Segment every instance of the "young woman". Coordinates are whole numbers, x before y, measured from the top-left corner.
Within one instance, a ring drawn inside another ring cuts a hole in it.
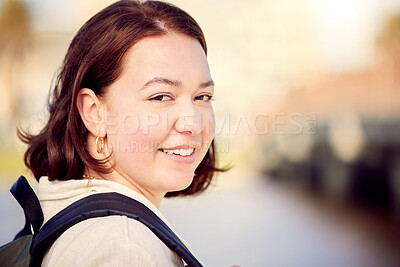
[[[106,192],[117,192],[139,201],[149,208],[168,224],[158,208],[164,197],[180,196],[198,194],[207,188],[216,172],[214,144],[214,115],[211,103],[214,87],[206,57],[207,49],[203,32],[192,17],[177,7],[157,1],[119,1],[104,9],[89,20],[78,32],[72,41],[64,60],[49,102],[49,120],[39,134],[33,135],[20,131],[19,136],[28,146],[24,161],[39,182],[38,195],[44,214],[45,222],[65,207],[88,195]],[[43,266],[183,266],[183,261],[157,238],[148,228],[137,221],[123,216],[110,216],[86,220],[73,226],[61,235],[46,254]]]

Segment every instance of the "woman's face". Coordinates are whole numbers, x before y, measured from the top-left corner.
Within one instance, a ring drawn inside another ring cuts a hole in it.
[[[114,169],[121,182],[129,185],[149,198],[157,198],[165,196],[165,192],[182,190],[189,186],[192,181],[195,170],[204,157],[214,136],[215,126],[213,109],[210,101],[214,88],[205,53],[198,41],[184,35],[171,33],[160,37],[145,38],[132,47],[126,57],[122,73],[119,79],[110,86],[107,97],[107,142],[108,150],[112,152],[111,162],[115,164]]]

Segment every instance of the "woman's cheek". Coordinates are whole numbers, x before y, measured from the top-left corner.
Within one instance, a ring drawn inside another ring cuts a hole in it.
[[[212,108],[210,108],[210,110],[206,113],[204,114],[203,118],[203,122],[205,126],[204,128],[205,134],[207,139],[213,139],[215,135],[215,116]]]
[[[200,161],[203,159],[207,152],[215,135],[215,119],[213,109],[212,111],[212,108],[202,114],[203,125],[202,140],[202,144],[200,152],[201,157]]]

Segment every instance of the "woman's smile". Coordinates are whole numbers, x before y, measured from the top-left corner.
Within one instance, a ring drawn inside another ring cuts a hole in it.
[[[158,150],[163,154],[169,159],[176,162],[176,163],[189,164],[193,164],[195,161],[195,154],[194,149],[177,149],[173,150]]]

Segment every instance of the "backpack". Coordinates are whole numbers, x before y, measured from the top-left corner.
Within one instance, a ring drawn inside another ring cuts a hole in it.
[[[13,241],[0,247],[0,266],[4,267],[13,266],[41,266],[42,259],[50,247],[60,235],[70,227],[86,219],[100,217],[115,215],[125,216],[137,220],[145,225],[168,247],[186,262],[190,267],[198,267],[202,266],[199,262],[182,242],[168,226],[155,214],[143,204],[133,199],[118,193],[102,193],[91,195],[73,203],[58,213],[42,226],[43,220],[43,213],[38,199],[35,193],[27,181],[25,177],[21,176],[14,184],[10,191],[24,210],[26,222],[24,228],[18,233]]]

